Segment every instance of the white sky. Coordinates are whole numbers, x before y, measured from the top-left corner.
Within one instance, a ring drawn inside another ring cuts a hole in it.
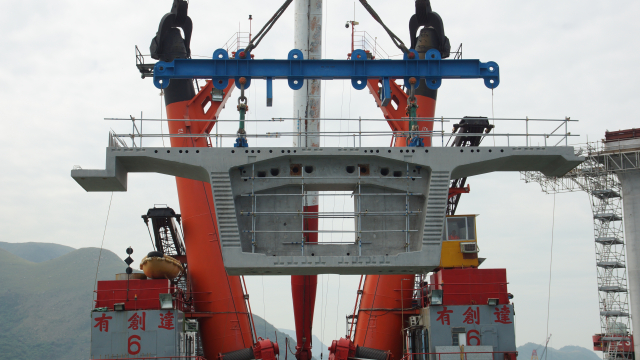
[[[75,247],[100,247],[110,194],[84,192],[68,175],[73,165],[103,169],[108,129],[129,132],[128,124],[102,121],[104,117],[160,116],[160,96],[150,79],[141,80],[134,65],[134,44],[146,53],[161,16],[170,10],[171,0],[54,1],[28,0],[3,3],[5,11],[0,12],[0,48],[4,50],[0,66],[0,117],[5,127],[1,133],[0,241],[17,242],[35,241],[59,243]],[[640,3],[633,1],[456,1],[432,0],[434,10],[441,15],[453,48],[463,42],[463,57],[498,62],[502,80],[494,95],[495,117],[565,118],[580,119],[571,126],[573,144],[601,138],[605,131],[636,127],[640,52],[638,46]],[[516,173],[497,173],[470,178],[471,193],[463,197],[458,213],[478,213],[478,235],[486,268],[506,268],[517,311],[517,344],[545,341],[553,196],[542,194],[536,184],[524,184]],[[595,262],[591,217],[587,194],[576,193],[556,196],[555,241],[550,322],[553,346],[578,345],[591,348],[591,335],[599,331]],[[174,178],[153,174],[134,174],[129,177],[129,192],[114,194],[104,246],[124,257],[125,247],[134,247],[134,258],[138,259],[150,249],[148,235],[140,216],[155,204],[167,204],[178,209]],[[281,2],[240,0],[225,2],[192,0],[189,8],[194,24],[192,54],[208,56],[237,31],[239,22],[246,31],[248,14],[254,15],[254,33],[273,13]],[[325,275],[319,281],[314,333],[326,343],[344,334],[344,316],[353,308],[358,277]],[[467,115],[491,116],[491,93],[480,80],[444,81],[438,96],[437,116],[460,117]],[[294,328],[288,277],[248,278],[253,310],[280,328]],[[340,80],[324,85],[324,117],[382,117],[367,91],[355,91]],[[350,47],[350,32],[343,24],[353,16],[353,2],[326,0],[326,58],[344,59]],[[265,108],[265,82],[255,80],[249,92],[250,118],[291,117],[292,93],[283,82],[276,83],[273,108]],[[293,45],[293,8],[289,9],[254,53],[257,58],[284,58]],[[408,44],[408,20],[414,9],[414,1],[369,1],[390,28]],[[356,20],[391,54],[399,53],[379,26],[356,4]],[[221,113],[224,119],[238,119],[233,105]],[[497,132],[523,132],[523,128],[501,126]],[[146,131],[159,133],[158,125],[145,125]],[[320,300],[323,282],[326,302]],[[327,318],[321,333],[321,314]]]

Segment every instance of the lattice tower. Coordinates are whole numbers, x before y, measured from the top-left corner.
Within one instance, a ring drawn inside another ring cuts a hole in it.
[[[534,350],[532,351],[531,360],[539,360],[537,353],[537,350]]]
[[[583,191],[589,194],[593,217],[594,239],[595,246],[601,332],[603,344],[609,344],[603,350],[603,360],[632,359],[632,354],[623,351],[623,343],[630,341],[631,321],[629,307],[622,207],[623,200],[620,181],[614,171],[618,170],[613,164],[598,143],[591,143],[577,150],[577,155],[585,156],[586,160],[576,168],[561,178],[551,178],[536,172],[521,172],[521,178],[526,182],[538,182],[545,193],[555,193]]]

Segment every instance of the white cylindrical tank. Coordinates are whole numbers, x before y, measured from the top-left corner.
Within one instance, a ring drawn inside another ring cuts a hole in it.
[[[319,137],[321,110],[321,80],[311,80],[305,80],[302,88],[294,92],[293,117],[301,120],[293,120],[293,132],[302,134],[293,138],[293,147],[320,147],[320,135]],[[322,0],[294,0],[295,11],[294,48],[301,50],[305,59],[322,59],[322,33],[323,5]],[[318,196],[314,193],[309,192],[304,206],[319,206]]]

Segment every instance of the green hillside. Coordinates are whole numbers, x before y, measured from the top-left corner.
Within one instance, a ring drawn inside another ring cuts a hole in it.
[[[50,243],[29,242],[21,243],[14,243],[0,242],[0,249],[3,249],[19,257],[32,262],[38,263],[57,258],[75,250],[73,247]]]
[[[313,335],[312,338],[312,353],[314,358],[319,359],[321,354],[323,354],[323,359],[328,359],[328,349],[327,345],[323,344],[317,336]],[[295,335],[295,330],[287,329],[278,329],[282,332],[286,334],[291,338],[295,339]],[[292,344],[292,350],[295,345],[295,340]],[[335,339],[331,339],[329,342],[333,341]]]
[[[549,360],[601,360],[600,356],[591,350],[578,346],[567,346],[563,347],[558,350],[550,347],[547,348],[548,355],[542,356],[545,347],[542,345],[531,343],[527,343],[517,348],[519,354],[518,359],[530,359],[533,350],[537,350],[538,356],[540,360],[546,359]]]
[[[99,248],[86,248],[77,250],[54,244],[30,243],[24,246],[14,246],[13,251],[23,254],[25,258],[35,259],[41,262],[28,261],[1,248],[5,243],[0,243],[0,359],[46,359],[85,360],[89,359],[90,337],[90,314]],[[285,338],[289,339],[289,349],[295,353],[295,340],[286,334],[292,330],[279,330],[254,314],[257,336],[279,342],[281,357],[286,352]],[[548,348],[548,360],[599,360],[599,356],[591,350],[576,346],[566,346],[558,350]],[[103,249],[98,280],[114,279],[115,274],[125,271],[126,265],[116,254]],[[528,343],[518,348],[520,359],[529,359],[534,348],[541,357],[543,345]],[[324,348],[324,360],[328,357],[326,349],[314,335],[313,351],[315,360],[320,358],[320,349]],[[55,250],[72,249],[63,255],[47,261],[45,254],[53,255]]]
[[[38,263],[25,260],[0,248],[0,338],[0,357],[4,359],[45,359],[86,360],[89,356],[90,337],[89,322],[99,249],[95,248],[86,248],[73,251],[49,261]],[[115,273],[124,271],[126,265],[118,256],[107,250],[103,250],[98,279],[114,279]]]
[[[253,315],[255,325],[256,329],[256,333],[258,337],[267,338],[276,343],[276,336],[280,351],[280,357],[281,355],[283,360],[285,355],[286,350],[285,339],[288,339],[289,347],[291,351],[288,356],[295,359],[291,353],[295,353],[295,349],[296,341],[290,336],[277,329],[271,324],[260,317],[256,315]],[[315,356],[312,358],[320,358]]]

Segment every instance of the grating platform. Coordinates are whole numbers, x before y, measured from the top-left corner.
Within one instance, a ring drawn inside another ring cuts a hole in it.
[[[598,243],[605,245],[620,245],[624,244],[624,242],[618,238],[616,237],[598,237],[594,240]]]
[[[622,262],[616,261],[605,261],[601,262],[597,262],[597,266],[603,268],[611,269],[614,268],[625,268],[625,266]]]
[[[625,287],[614,285],[610,285],[612,286],[601,286],[597,289],[600,291],[605,292],[627,292],[627,290]]]
[[[598,220],[607,221],[621,221],[622,217],[614,213],[598,213],[594,215],[594,219]]]

